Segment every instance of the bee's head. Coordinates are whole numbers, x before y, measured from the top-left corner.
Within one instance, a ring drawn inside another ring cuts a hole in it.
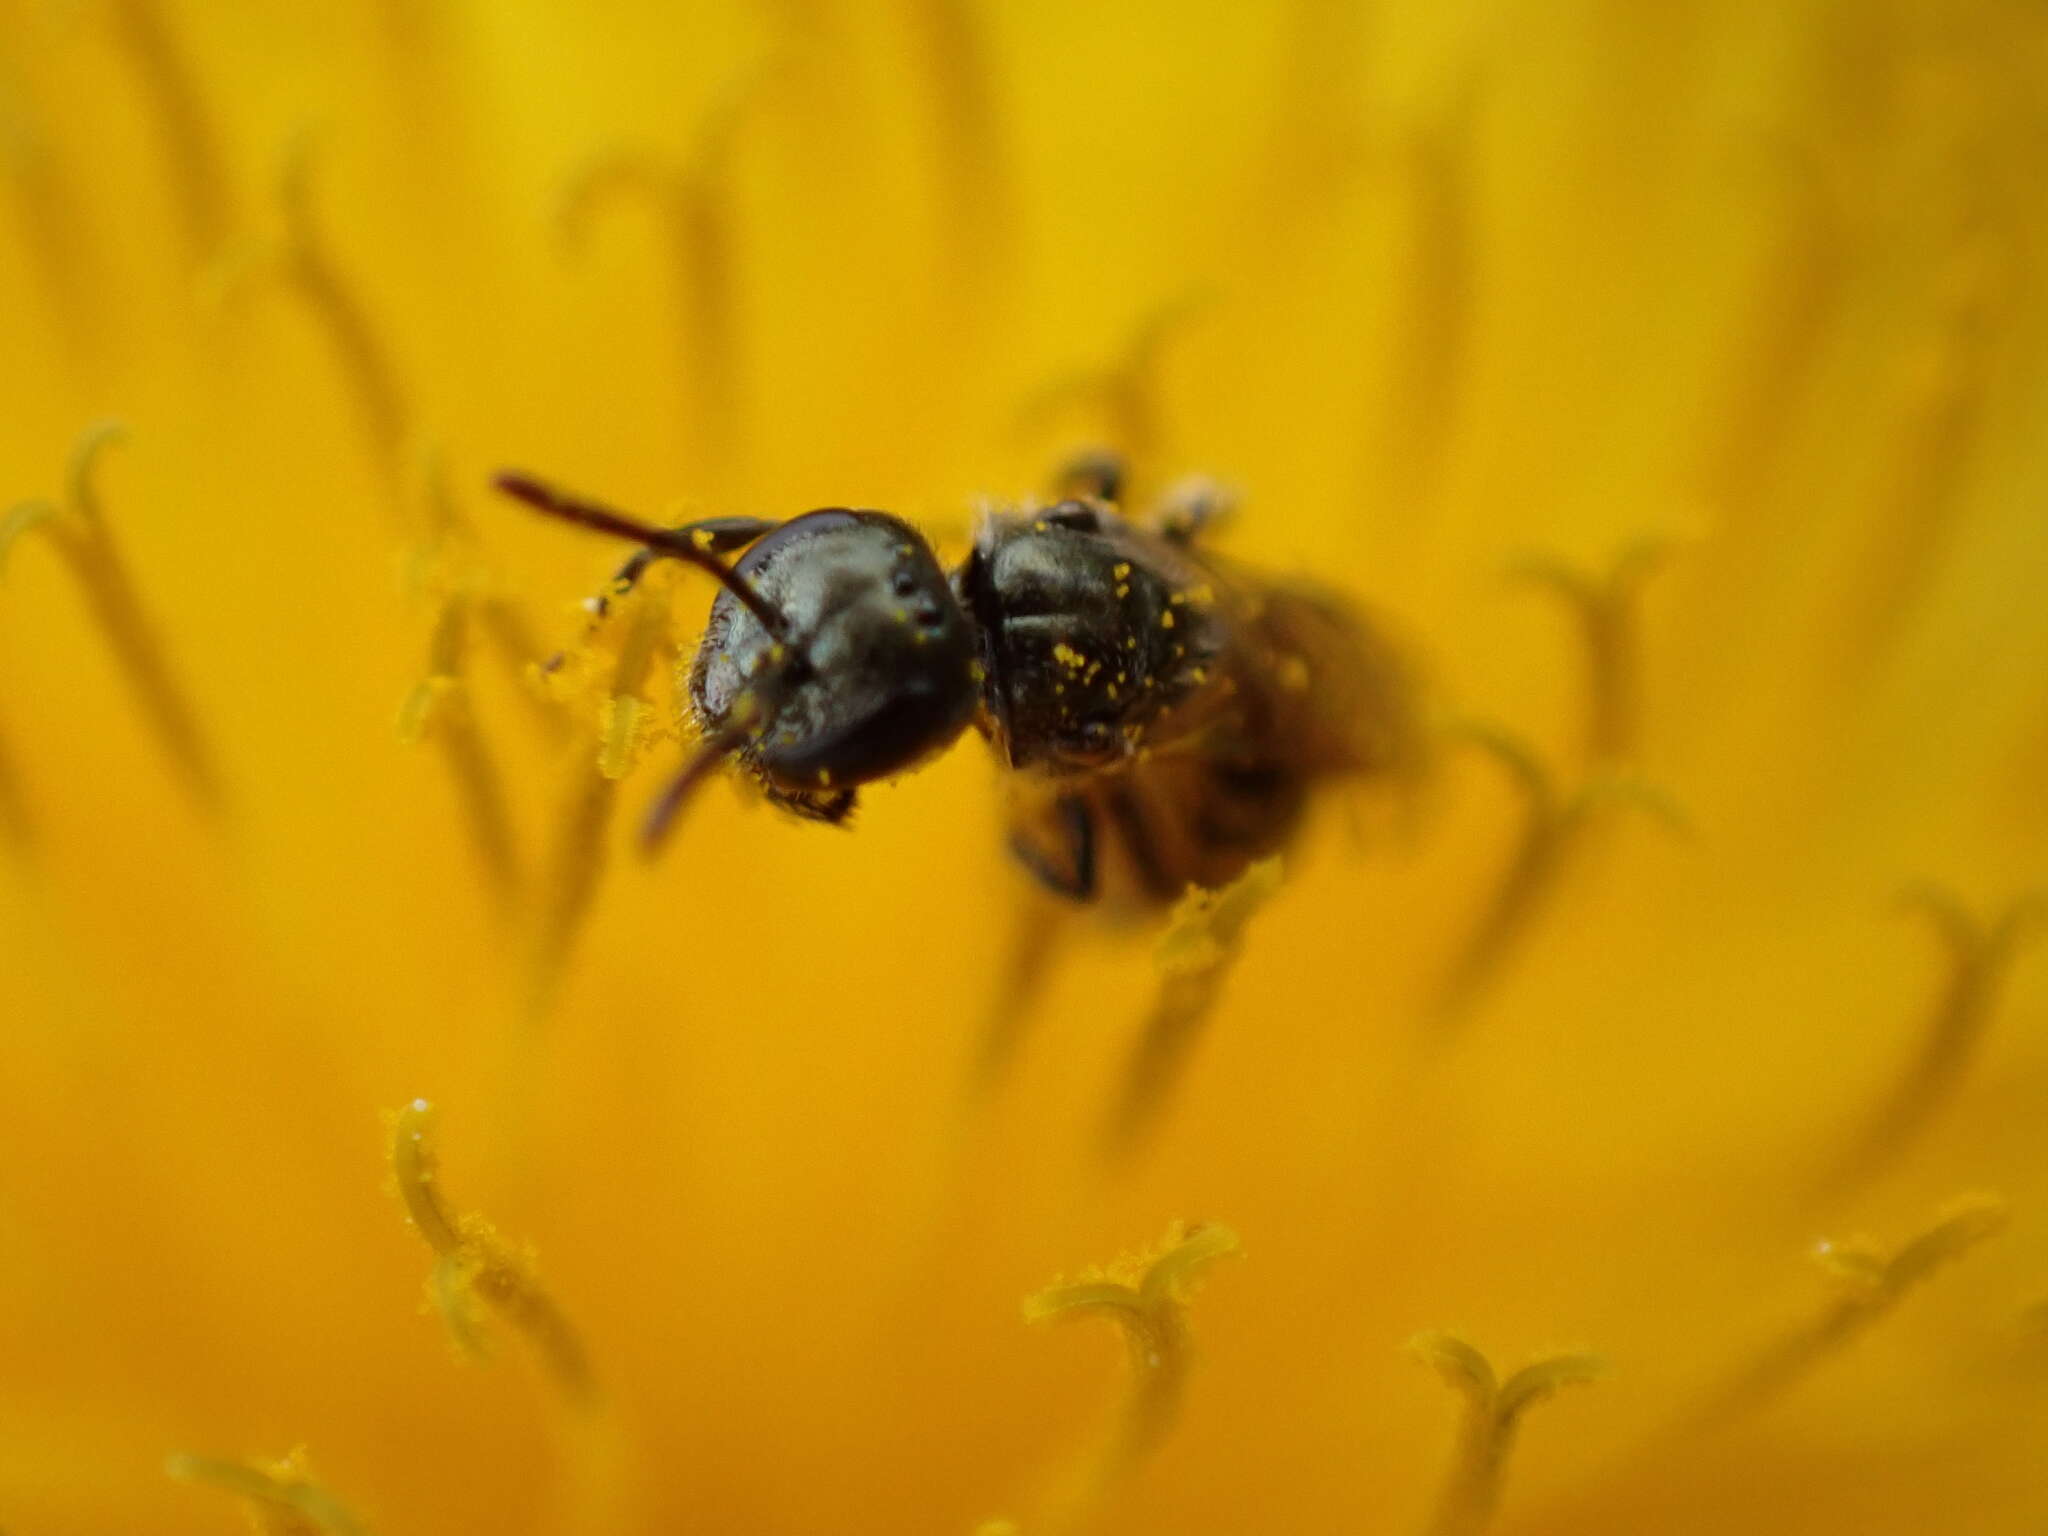
[[[756,714],[740,753],[780,799],[835,795],[903,770],[951,743],[970,720],[976,703],[975,654],[970,623],[924,537],[904,522],[883,512],[830,509],[807,513],[777,527],[748,551],[733,572],[781,616],[779,634],[729,591],[719,594],[702,640],[690,680],[691,698],[708,733],[728,724],[743,710]]]
[[[711,574],[721,585],[690,673],[689,692],[704,738],[656,804],[643,833],[648,848],[660,840],[695,787],[730,757],[753,771],[771,797],[802,814],[837,822],[851,811],[857,786],[900,772],[952,742],[970,721],[979,698],[973,628],[927,543],[913,527],[883,512],[830,509],[811,512],[778,525],[750,518],[720,518],[665,530],[515,470],[494,477],[498,489],[546,515],[643,546],[619,578],[630,583],[652,559],[677,559]],[[749,545],[737,565],[726,565],[723,553]]]

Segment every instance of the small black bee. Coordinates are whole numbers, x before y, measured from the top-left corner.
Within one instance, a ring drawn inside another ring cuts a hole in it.
[[[729,517],[663,530],[512,473],[498,477],[499,488],[549,514],[641,544],[614,584],[628,586],[654,559],[678,558],[709,572],[722,584],[688,679],[702,743],[659,799],[648,821],[648,841],[657,840],[693,788],[730,756],[778,803],[800,815],[837,824],[851,814],[859,786],[915,767],[976,723],[1006,764],[1012,851],[1046,888],[1076,901],[1172,902],[1190,886],[1220,888],[1287,842],[1314,788],[1325,779],[1396,772],[1409,760],[1417,735],[1405,669],[1391,648],[1333,594],[1248,571],[1202,548],[1200,536],[1224,508],[1206,488],[1172,497],[1142,526],[1114,511],[1123,475],[1113,460],[1089,459],[1067,475],[1072,495],[1040,511],[985,516],[967,559],[949,578],[918,531],[887,513],[826,508],[780,523]]]

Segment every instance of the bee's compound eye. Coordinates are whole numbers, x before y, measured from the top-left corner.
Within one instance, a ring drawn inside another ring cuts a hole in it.
[[[895,572],[892,581],[892,590],[895,596],[902,598],[910,597],[918,590],[920,583],[917,573],[909,568],[900,566]]]

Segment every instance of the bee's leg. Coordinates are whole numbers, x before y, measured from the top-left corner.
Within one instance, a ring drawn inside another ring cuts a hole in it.
[[[1011,1073],[1032,1015],[1050,979],[1052,958],[1071,920],[1067,905],[1036,886],[1020,887],[1012,916],[1007,949],[977,1045],[970,1086],[976,1096],[985,1096],[999,1089]]]
[[[1066,926],[1068,904],[1093,900],[1097,890],[1096,828],[1093,809],[1083,795],[1065,794],[1046,804],[1031,805],[1015,816],[1009,840],[1012,854],[1035,878],[1036,886],[1026,890],[1017,909],[1008,959],[982,1033],[973,1070],[975,1091],[983,1095],[999,1086],[1013,1062],[1033,1007],[1042,991],[1057,938]]]
[[[1205,476],[1195,476],[1183,480],[1168,488],[1151,512],[1151,523],[1160,536],[1177,545],[1188,546],[1196,542],[1202,534],[1228,519],[1236,510],[1236,494],[1220,483]]]
[[[1013,827],[1009,842],[1011,853],[1052,893],[1083,903],[1093,900],[1097,889],[1096,833],[1093,811],[1082,796],[1065,794],[1052,804],[1055,848],[1048,848],[1031,827],[1022,824]]]
[[[1054,481],[1055,494],[1059,497],[1090,499],[1115,506],[1122,501],[1128,482],[1128,464],[1121,454],[1109,449],[1090,449],[1075,455],[1062,466]]]
[[[1170,903],[1182,893],[1185,882],[1175,877],[1157,827],[1142,798],[1129,787],[1118,787],[1107,796],[1108,811],[1138,877],[1149,895],[1162,902]]]
[[[830,790],[792,790],[763,785],[765,796],[772,803],[802,818],[835,826],[844,825],[854,813],[857,803],[857,791],[850,789]]]
[[[726,517],[701,520],[662,530],[692,540],[710,554],[730,553],[758,540],[778,525],[772,521],[748,517]],[[586,638],[602,623],[614,602],[630,593],[655,562],[673,557],[672,552],[657,546],[644,546],[624,562],[602,591],[582,604],[589,617]],[[543,664],[544,670],[552,672],[562,664],[565,653],[557,652]]]

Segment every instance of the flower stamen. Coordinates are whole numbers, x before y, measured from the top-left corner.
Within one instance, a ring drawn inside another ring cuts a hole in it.
[[[1272,899],[1281,886],[1281,862],[1276,856],[1255,864],[1229,886],[1213,891],[1191,888],[1176,906],[1154,954],[1160,986],[1103,1137],[1103,1156],[1112,1163],[1129,1157],[1166,1106],[1241,951],[1245,931],[1254,915]]]
[[[27,800],[14,759],[5,739],[0,737],[0,839],[12,847],[17,854],[24,855],[31,849],[34,838],[34,828],[28,809]]]
[[[1021,415],[1026,432],[1037,429],[1075,404],[1100,416],[1104,441],[1136,468],[1157,463],[1164,444],[1164,410],[1161,399],[1166,358],[1171,347],[1213,300],[1205,290],[1185,293],[1143,316],[1113,358],[1098,367],[1080,369],[1055,379],[1025,402]]]
[[[536,681],[533,670],[546,653],[537,631],[524,611],[503,594],[498,574],[487,558],[478,532],[453,495],[439,446],[429,444],[421,456],[418,488],[423,535],[404,559],[404,586],[411,597],[460,595],[517,695],[528,703],[531,720],[548,740],[559,741],[566,737],[567,722],[556,701]]]
[[[141,91],[160,133],[171,173],[169,179],[192,256],[202,260],[218,249],[227,225],[227,197],[220,153],[203,104],[203,93],[157,0],[114,0],[110,12],[115,40],[130,56]]]
[[[1836,1283],[1837,1295],[1814,1317],[1786,1335],[1710,1394],[1680,1427],[1693,1432],[1720,1427],[1753,1414],[1774,1403],[1896,1309],[1910,1293],[1940,1269],[1960,1258],[2005,1226],[2007,1204],[1993,1195],[1977,1194],[1956,1201],[1930,1227],[1888,1254],[1867,1240],[1824,1241],[1815,1248],[1815,1257]]]
[[[107,448],[125,438],[126,428],[117,422],[101,422],[85,430],[74,448],[68,468],[64,503],[32,502],[16,507],[0,519],[0,571],[12,546],[33,529],[48,538],[67,562],[145,717],[192,799],[210,816],[222,808],[222,793],[214,758],[183,687],[175,677],[106,518],[97,491],[96,472]]]
[[[399,1111],[393,1124],[392,1169],[408,1218],[435,1255],[428,1294],[463,1356],[477,1363],[489,1357],[488,1343],[475,1315],[479,1301],[528,1340],[563,1397],[576,1405],[588,1405],[596,1394],[585,1350],[563,1312],[539,1285],[529,1255],[511,1248],[480,1215],[452,1213],[441,1194],[433,1136],[434,1110],[425,1100],[416,1100]]]
[[[1018,1057],[1032,1013],[1049,980],[1061,937],[1071,929],[1071,915],[1064,904],[1046,896],[1036,883],[1019,882],[1008,942],[972,1067],[970,1090],[977,1099],[993,1092],[1006,1081]]]
[[[369,1528],[311,1475],[304,1449],[300,1448],[274,1461],[237,1461],[180,1454],[168,1458],[164,1470],[177,1481],[207,1485],[245,1499],[258,1536],[368,1536]]]
[[[679,161],[649,149],[615,148],[593,154],[569,179],[556,204],[555,225],[565,250],[579,252],[599,213],[636,201],[654,212],[675,274],[680,312],[679,379],[687,402],[695,477],[715,495],[727,491],[739,456],[744,381],[739,336],[739,303],[732,165],[738,132],[773,70],[765,63],[741,75],[704,112],[688,155]]]
[[[1397,339],[1387,400],[1383,461],[1402,477],[1387,493],[1393,503],[1418,507],[1435,500],[1455,429],[1470,345],[1477,263],[1473,185],[1479,90],[1469,68],[1442,107],[1404,134],[1400,155],[1407,218]]]
[[[209,267],[205,289],[215,303],[225,302],[264,276],[278,280],[304,304],[327,344],[346,391],[353,396],[367,440],[374,471],[398,502],[407,414],[395,364],[358,293],[336,263],[321,232],[314,207],[313,182],[316,143],[310,130],[301,129],[289,139],[282,157],[273,196],[281,231],[271,238],[246,237],[229,242]]]
[[[976,7],[967,0],[915,0],[907,19],[923,56],[923,83],[935,110],[930,141],[937,152],[942,231],[952,258],[943,266],[964,289],[983,282],[1004,253],[1002,234],[1009,221],[1008,177],[992,98],[988,50]],[[987,294],[971,290],[958,295],[966,307],[986,307]]]
[[[1199,1281],[1218,1259],[1242,1256],[1236,1233],[1214,1222],[1173,1226],[1157,1251],[1087,1272],[1076,1281],[1057,1283],[1026,1298],[1023,1315],[1032,1324],[1104,1317],[1117,1325],[1126,1345],[1131,1374],[1123,1409],[1108,1438],[1064,1497],[1053,1500],[1051,1514],[1037,1525],[1050,1531],[1072,1528],[1116,1484],[1131,1475],[1163,1441],[1178,1419],[1194,1354],[1186,1308]]]
[[[1530,555],[1515,562],[1509,573],[1554,595],[1571,611],[1583,646],[1586,683],[1586,714],[1582,737],[1584,761],[1593,765],[1629,761],[1636,749],[1640,718],[1639,683],[1640,661],[1639,602],[1642,586],[1668,553],[1668,544],[1660,538],[1644,538],[1626,545],[1603,574],[1589,573],[1550,556]]]
[[[597,724],[585,747],[579,748],[547,871],[536,933],[528,1008],[530,1018],[538,1022],[550,1008],[564,969],[592,905],[606,864],[605,836],[620,781],[638,760],[652,733],[654,706],[645,695],[655,652],[668,633],[669,605],[666,590],[657,582],[642,582],[611,610],[621,617],[617,655],[596,706]],[[553,680],[564,687],[585,672],[590,657],[584,655],[569,677],[556,673]]]
[[[1540,1358],[1501,1381],[1487,1357],[1470,1343],[1452,1333],[1429,1331],[1413,1338],[1407,1348],[1434,1368],[1465,1400],[1465,1410],[1452,1463],[1435,1509],[1425,1529],[1429,1536],[1476,1536],[1490,1525],[1499,1505],[1508,1462],[1524,1412],[1566,1387],[1594,1383],[1610,1374],[1610,1366],[1600,1357],[1585,1353],[1566,1353]]]
[[[1561,789],[1549,765],[1519,736],[1488,721],[1454,721],[1448,729],[1450,736],[1474,746],[1501,766],[1524,804],[1522,831],[1513,854],[1489,902],[1451,966],[1435,1011],[1443,1025],[1462,1019],[1494,981],[1552,896],[1572,856],[1609,809],[1619,806],[1645,811],[1675,833],[1690,830],[1684,811],[1659,788],[1629,774],[1606,773],[1587,778],[1569,793]]]
[[[416,684],[401,707],[397,729],[402,740],[414,744],[431,736],[440,748],[456,788],[480,862],[502,905],[518,885],[518,864],[513,829],[501,775],[475,718],[464,670],[472,602],[459,590],[443,598],[431,632],[427,675]]]
[[[1931,882],[1919,882],[1901,894],[1902,906],[1930,920],[1947,953],[1947,974],[1920,1035],[1920,1046],[1910,1065],[1877,1110],[1827,1191],[1835,1196],[1862,1185],[1899,1160],[1916,1143],[1957,1088],[1994,1018],[2011,967],[2026,945],[2039,936],[2048,915],[2048,893],[2032,892],[2019,896],[1988,920],[1970,911],[1952,892]]]
[[[1868,149],[1832,119],[1851,120],[1863,106],[1846,98],[1851,90],[1869,89],[1859,72],[1852,86],[1842,60],[1842,39],[1832,38],[1816,50],[1808,93],[1822,103],[1821,127],[1768,132],[1754,146],[1753,164],[1774,183],[1760,189],[1769,212],[1760,225],[1771,237],[1733,336],[1699,453],[1695,482],[1720,534],[1704,553],[1711,559],[1718,549],[1730,557],[1747,550],[1800,418],[1801,399],[1811,390],[1832,329],[1841,316],[1860,233],[1851,187],[1864,171],[1851,160]]]

